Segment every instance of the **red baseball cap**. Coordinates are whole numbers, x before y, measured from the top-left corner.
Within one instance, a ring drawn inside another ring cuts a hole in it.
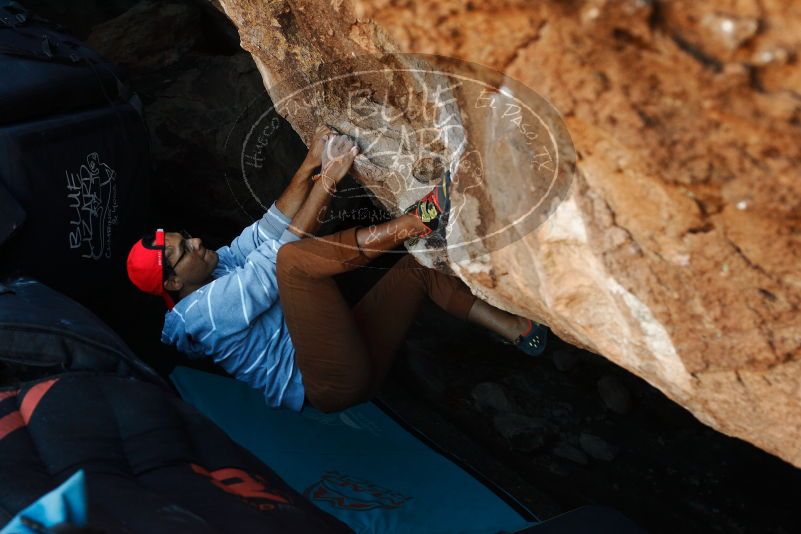
[[[168,309],[172,309],[176,303],[164,287],[164,272],[165,234],[163,229],[157,229],[154,238],[145,237],[136,242],[130,250],[127,261],[127,272],[130,280],[140,290],[149,294],[162,296]],[[146,244],[151,240],[153,244]]]

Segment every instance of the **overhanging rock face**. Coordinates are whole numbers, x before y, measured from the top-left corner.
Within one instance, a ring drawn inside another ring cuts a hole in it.
[[[795,59],[801,49],[801,14],[791,0],[731,3],[721,1],[541,1],[426,2],[289,0],[271,1],[222,0],[221,7],[239,29],[243,47],[253,54],[274,103],[328,75],[326,64],[359,60],[359,67],[415,67],[425,60],[414,56],[382,56],[394,52],[414,52],[459,57],[501,71],[548,98],[561,113],[576,149],[577,171],[557,117],[550,124],[557,133],[553,144],[565,157],[553,165],[564,176],[572,177],[537,214],[536,224],[498,246],[483,239],[478,249],[415,251],[421,261],[455,271],[475,292],[497,306],[548,323],[560,337],[599,353],[649,381],[712,427],[742,438],[801,467],[801,319],[801,69]],[[374,135],[381,123],[354,124],[347,114],[346,86],[331,83],[316,93],[316,107],[278,107],[307,142],[318,120],[347,133],[363,132],[354,173],[395,214],[421,196],[427,180],[441,171],[440,160],[462,180],[456,196],[461,209],[451,226],[461,243],[483,236],[517,210],[521,191],[542,179],[532,167],[504,167],[497,153],[508,144],[492,145],[496,132],[468,106],[468,94],[457,88],[450,108],[461,127],[451,138],[429,146],[434,158],[410,161],[413,182],[392,175],[391,165],[363,149],[374,142],[396,149],[402,142]],[[436,86],[440,79],[374,74],[359,79],[378,93],[388,88]],[[496,163],[484,174],[491,186],[467,188],[471,178],[462,171],[483,164],[495,154]],[[405,116],[398,120],[418,129],[428,119]]]

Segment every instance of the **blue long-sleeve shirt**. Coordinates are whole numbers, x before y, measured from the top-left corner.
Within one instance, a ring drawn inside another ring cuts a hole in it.
[[[180,300],[171,311],[167,311],[161,339],[191,357],[211,357],[231,375],[263,392],[266,403],[273,407],[286,407],[299,412],[305,398],[301,374],[295,362],[295,352],[284,317],[279,297],[276,275],[276,254],[281,245],[300,238],[287,230],[289,219],[273,204],[261,219],[245,229],[232,243],[217,250],[219,262],[212,274],[214,280]]]

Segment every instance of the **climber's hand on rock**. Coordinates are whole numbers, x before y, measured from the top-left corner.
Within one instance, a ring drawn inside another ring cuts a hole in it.
[[[309,150],[304,162],[307,167],[314,168],[321,166],[323,153],[330,138],[333,137],[333,133],[331,129],[322,124],[316,128],[311,142],[309,146]]]
[[[337,135],[330,138],[326,146],[322,156],[322,174],[332,179],[337,183],[346,175],[352,164],[355,157],[358,153],[358,147],[345,135]]]

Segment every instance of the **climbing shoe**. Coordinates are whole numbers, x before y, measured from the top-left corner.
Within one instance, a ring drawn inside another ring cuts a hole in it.
[[[418,239],[428,237],[435,233],[439,235],[444,239],[444,235],[447,224],[447,215],[450,209],[450,197],[451,179],[450,172],[446,171],[441,183],[420,200],[405,210],[405,213],[411,213],[420,219],[427,228],[427,232],[418,236],[411,238],[412,244],[416,243]]]
[[[547,326],[529,320],[529,325],[528,329],[519,335],[514,344],[519,350],[531,356],[538,356],[542,354],[546,348],[549,330]]]

